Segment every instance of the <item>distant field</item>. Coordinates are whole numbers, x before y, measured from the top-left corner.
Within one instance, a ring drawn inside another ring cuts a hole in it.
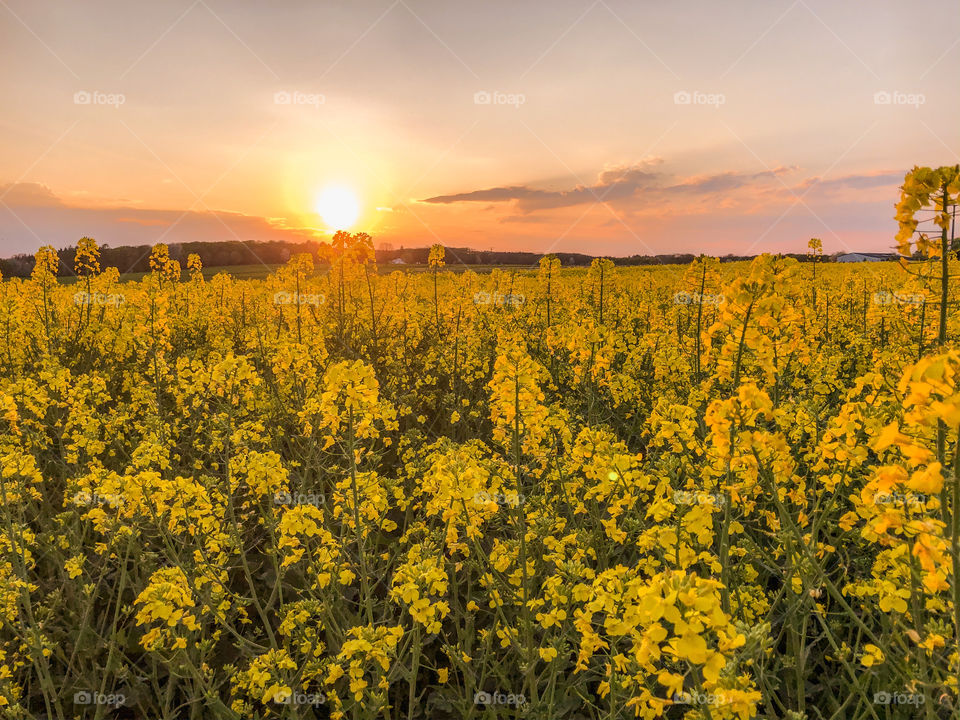
[[[254,265],[222,266],[203,268],[202,273],[205,278],[209,279],[220,273],[227,273],[238,279],[262,279],[274,272],[280,265],[274,264],[270,265],[262,264],[256,264]],[[121,282],[140,281],[147,273],[142,272],[121,274],[120,278]]]
[[[262,279],[274,272],[281,265],[267,265],[260,264],[256,265],[223,266],[203,268],[202,274],[207,280],[220,273],[227,273],[238,279]],[[148,273],[142,272],[135,272],[131,273],[121,273],[119,277],[120,282],[134,282],[142,280]],[[76,282],[77,278],[72,276],[59,278],[58,281],[65,286]],[[183,277],[187,278],[187,272],[183,271]]]
[[[220,273],[226,273],[237,279],[263,279],[277,270],[282,265],[274,264],[247,265],[204,267],[202,273],[207,280]],[[532,268],[527,265],[459,265],[451,264],[446,266],[445,270],[455,272],[461,272],[468,269],[478,273],[488,273],[495,269],[506,270],[527,270]],[[402,271],[421,272],[428,269],[428,265],[395,265],[389,264],[378,264],[378,272],[385,274],[398,270]],[[140,272],[133,273],[121,273],[119,282],[134,282],[142,280],[148,273]],[[62,284],[68,285],[76,281],[76,277],[65,277],[59,279]]]

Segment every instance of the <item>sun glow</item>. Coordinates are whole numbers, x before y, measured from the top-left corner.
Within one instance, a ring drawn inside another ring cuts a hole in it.
[[[316,211],[331,230],[349,230],[357,220],[360,214],[360,203],[355,193],[348,187],[336,185],[326,187],[317,195],[315,206]]]

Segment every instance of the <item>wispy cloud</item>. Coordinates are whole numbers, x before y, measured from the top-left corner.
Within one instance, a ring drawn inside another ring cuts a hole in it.
[[[60,207],[64,204],[53,192],[49,187],[38,183],[28,182],[21,183],[10,183],[0,186],[0,201],[9,206],[34,207]]]
[[[812,177],[805,180],[800,184],[800,188],[804,190],[815,186],[822,189],[832,189],[836,188],[851,189],[870,189],[880,187],[899,186],[904,180],[904,172],[880,171],[875,173],[847,175],[830,179],[822,179],[818,177]]]

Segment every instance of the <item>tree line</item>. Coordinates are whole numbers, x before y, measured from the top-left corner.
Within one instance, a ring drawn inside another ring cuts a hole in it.
[[[320,241],[273,241],[255,242],[221,241],[207,242],[173,243],[169,245],[169,257],[185,266],[187,257],[194,253],[200,256],[204,267],[217,267],[255,265],[283,265],[296,254],[309,253],[323,261],[323,254],[318,251],[327,244]],[[470,248],[444,247],[450,265],[491,265],[536,266],[543,254],[537,252],[480,250]],[[149,272],[151,245],[111,247],[103,244],[100,248],[102,267],[117,267],[121,273]],[[383,248],[376,250],[376,261],[380,264],[392,264],[427,265],[430,248],[402,248]],[[635,255],[609,258],[617,265],[689,264],[697,256],[690,253]],[[0,271],[4,277],[28,277],[34,266],[33,254],[22,253],[0,260]],[[588,266],[596,256],[581,253],[553,252],[565,267]],[[76,245],[59,250],[59,276],[71,276],[74,264]],[[719,258],[724,262],[753,259],[752,255],[730,255]],[[802,261],[809,259],[805,254],[789,254]]]

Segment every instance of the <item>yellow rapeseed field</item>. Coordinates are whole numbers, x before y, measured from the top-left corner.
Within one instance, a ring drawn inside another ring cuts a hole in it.
[[[182,269],[159,244],[143,281],[120,284],[116,269],[101,269],[94,240],[80,242],[74,284],[58,282],[56,252],[42,248],[32,278],[0,282],[0,716],[7,718],[537,718],[545,720],[620,718],[954,718],[958,712],[958,471],[960,467],[960,350],[950,343],[960,331],[951,287],[940,325],[941,286],[917,273],[960,266],[942,257],[912,265],[823,263],[815,241],[808,262],[765,255],[745,264],[702,258],[689,266],[625,268],[600,259],[588,269],[566,269],[550,256],[529,271],[449,272],[442,247],[433,249],[428,272],[377,274],[368,236],[340,234],[325,257],[298,256],[266,280],[204,279],[196,255]]]

